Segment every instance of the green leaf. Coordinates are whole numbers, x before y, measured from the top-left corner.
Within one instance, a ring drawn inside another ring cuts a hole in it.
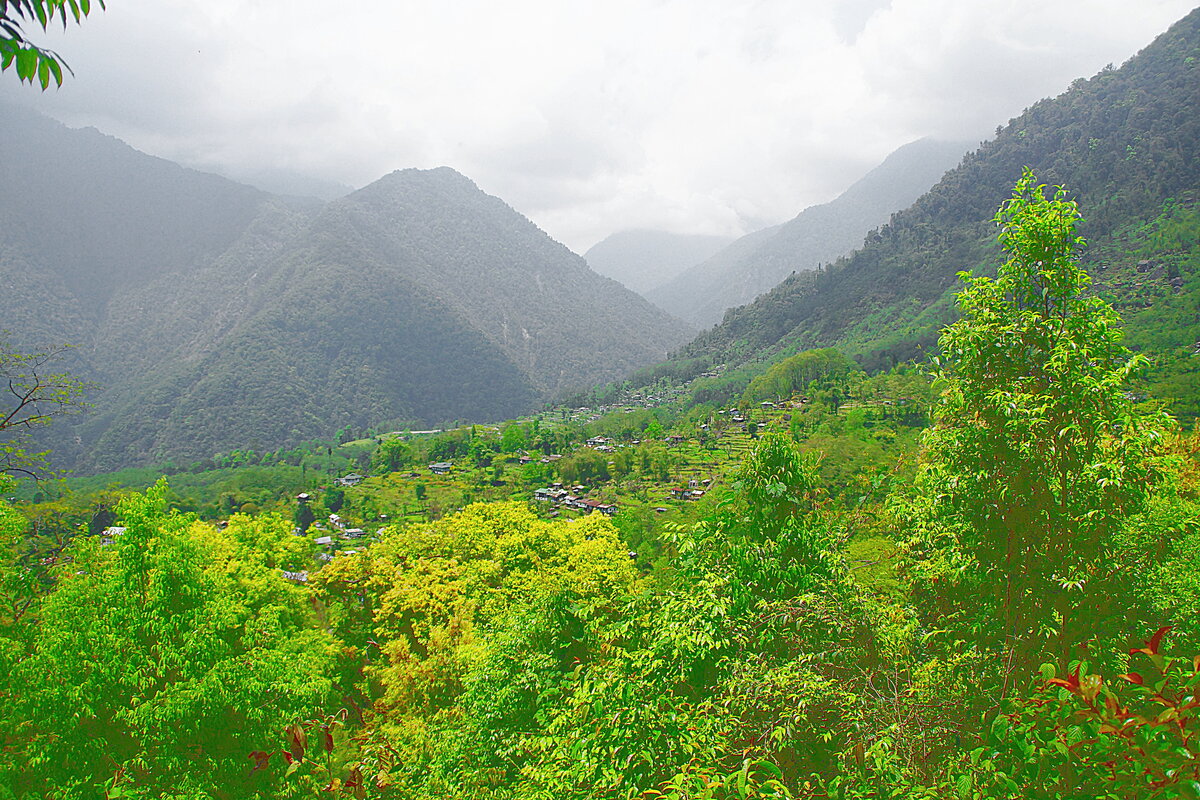
[[[36,50],[31,48],[25,48],[18,51],[16,61],[17,74],[22,81],[27,81],[32,82],[36,73],[38,62],[38,55]]]

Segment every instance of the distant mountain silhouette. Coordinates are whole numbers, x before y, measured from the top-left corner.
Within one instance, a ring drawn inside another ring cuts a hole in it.
[[[909,205],[959,162],[970,146],[966,143],[922,139],[901,147],[832,202],[807,208],[788,222],[744,236],[705,261],[646,293],[647,298],[676,316],[703,327],[719,322],[727,308],[746,304],[795,272],[815,271],[821,263],[827,263],[861,246],[869,231],[887,222],[893,213]]]
[[[647,292],[669,281],[684,271],[704,261],[731,243],[735,238],[721,236],[676,234],[663,231],[638,229],[615,232],[592,247],[583,256],[594,270],[645,296]]]

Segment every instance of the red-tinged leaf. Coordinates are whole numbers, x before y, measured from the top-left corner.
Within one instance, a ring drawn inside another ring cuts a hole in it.
[[[1129,672],[1131,673],[1120,674],[1118,677],[1132,683],[1140,686],[1144,685],[1144,679],[1139,673]]]
[[[1131,649],[1129,654],[1143,653],[1150,656],[1154,656],[1158,654],[1161,641],[1164,635],[1172,629],[1172,625],[1159,628],[1146,644],[1146,647],[1142,648]]]
[[[334,747],[334,741],[332,733],[328,730],[324,730],[323,743],[326,752],[332,752]]]
[[[269,759],[271,754],[263,751],[253,751],[249,754],[249,758],[255,762],[254,766],[251,771],[252,773],[268,767]]]
[[[295,762],[298,763],[291,753],[286,750],[282,750],[281,754],[287,764],[291,765]]]
[[[1080,690],[1080,681],[1079,677],[1080,669],[1077,665],[1075,670],[1064,679],[1056,678],[1050,679],[1046,682],[1050,685],[1061,686],[1074,694],[1078,694]]]
[[[304,752],[307,742],[306,734],[298,724],[292,724],[285,730],[292,745],[291,752],[297,760],[302,760],[304,756]]]
[[[1200,655],[1196,655],[1193,660],[1193,671],[1199,673],[1200,673]]]
[[[344,788],[351,790],[357,800],[362,800],[365,796],[365,787],[362,774],[359,767],[355,766],[350,771],[344,783]]]

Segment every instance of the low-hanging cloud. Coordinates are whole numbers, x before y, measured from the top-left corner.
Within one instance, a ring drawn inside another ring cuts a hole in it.
[[[71,125],[93,125],[149,153],[237,177],[289,171],[315,180],[361,186],[397,168],[450,165],[501,197],[578,252],[617,229],[636,227],[728,235],[791,217],[808,205],[831,199],[897,147],[921,136],[980,139],[1032,103],[1129,56],[1190,9],[1190,0],[1082,0],[1054,5],[1032,0],[993,4],[931,0],[819,0],[801,5],[781,0],[614,0],[600,5],[531,0],[501,4],[470,0],[448,4],[362,2],[339,16],[312,0],[234,0],[216,5],[172,0],[113,0],[81,25],[45,38],[76,70],[62,89],[42,94],[4,75],[0,96],[39,108]]]

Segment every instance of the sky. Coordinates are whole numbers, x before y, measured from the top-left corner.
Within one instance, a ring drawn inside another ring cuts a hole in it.
[[[18,84],[12,72],[0,76],[0,97],[36,108],[73,127],[93,126],[147,153],[269,187],[361,187],[398,168],[452,166],[579,253],[614,231],[637,228],[734,236],[793,217],[807,206],[831,200],[902,144],[924,137],[980,142],[1040,98],[1061,94],[1073,80],[1125,61],[1192,8],[1192,0],[605,0],[599,3],[562,0],[425,0],[365,0],[345,5],[310,0],[111,0],[79,26],[30,37],[60,52],[74,72],[60,89],[44,91]]]

